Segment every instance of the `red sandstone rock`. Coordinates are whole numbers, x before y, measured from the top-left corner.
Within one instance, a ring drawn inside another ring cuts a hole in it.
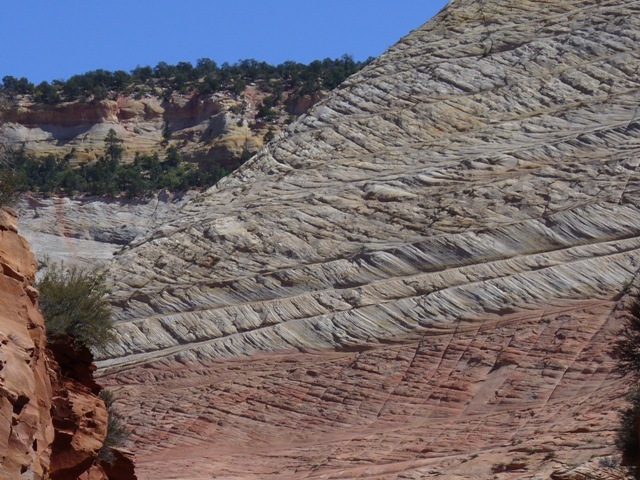
[[[103,401],[96,396],[100,389],[93,379],[93,357],[87,349],[74,349],[70,342],[58,342],[47,352],[43,318],[37,307],[38,293],[32,286],[35,276],[36,264],[26,241],[17,234],[15,214],[11,211],[0,209],[0,480],[26,479],[43,480],[109,479],[129,480],[135,478],[131,456],[120,452],[116,457],[116,462],[111,469],[114,474],[108,477],[101,466],[93,464],[106,436],[107,412]]]
[[[50,413],[51,401],[51,384],[49,379],[45,349],[44,323],[36,304],[37,296],[31,286],[34,280],[36,265],[27,243],[17,233],[15,216],[9,211],[0,209],[0,311],[0,478],[7,480],[27,478],[40,479],[46,478],[49,462],[48,446],[53,438]]]
[[[132,452],[114,448],[112,449],[113,459],[111,463],[101,462],[100,465],[107,476],[108,480],[137,480],[137,477],[135,473],[135,460]]]
[[[49,350],[50,356],[55,359],[54,392],[52,413],[55,430],[55,438],[52,446],[51,467],[51,480],[136,480],[132,453],[112,449],[113,459],[111,463],[102,462],[97,456],[103,446],[107,432],[108,413],[103,401],[97,396],[102,388],[93,379],[94,366],[92,354],[86,347],[74,344],[70,339],[60,339],[50,345]]]
[[[93,465],[106,437],[108,416],[106,408],[103,401],[91,392],[89,388],[74,380],[61,378],[57,385],[53,400],[53,422],[56,432],[52,448],[51,469],[51,478],[55,480],[75,479]]]

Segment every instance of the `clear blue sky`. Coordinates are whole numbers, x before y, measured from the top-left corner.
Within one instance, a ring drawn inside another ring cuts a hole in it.
[[[100,68],[129,71],[139,65],[155,66],[160,60],[172,64],[182,61],[196,62],[198,58],[208,57],[220,64],[250,58],[275,64],[290,60],[307,63],[315,59],[336,58],[346,53],[358,60],[379,55],[413,29],[419,27],[439,11],[448,1],[444,0],[186,0],[179,1],[151,0],[5,0],[0,15],[0,75],[25,76],[35,83],[45,80],[66,79],[72,75]]]

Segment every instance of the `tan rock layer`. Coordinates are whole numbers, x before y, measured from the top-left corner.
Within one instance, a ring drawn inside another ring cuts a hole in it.
[[[229,92],[220,92],[211,95],[187,94],[174,94],[169,98],[148,94],[141,98],[122,96],[114,100],[68,102],[51,105],[32,103],[25,97],[0,103],[0,147],[22,148],[38,156],[53,154],[62,157],[71,153],[74,162],[81,163],[95,160],[104,153],[104,139],[108,131],[113,128],[123,143],[125,161],[132,161],[137,151],[141,154],[164,154],[167,144],[176,147],[185,157],[197,160],[207,157],[219,160],[239,159],[245,150],[254,153],[264,144],[263,137],[269,129],[279,132],[289,122],[287,113],[268,123],[256,118],[259,106],[266,95],[254,86],[248,86],[241,97]],[[299,116],[324,95],[320,93],[311,97],[289,98],[287,108]]]

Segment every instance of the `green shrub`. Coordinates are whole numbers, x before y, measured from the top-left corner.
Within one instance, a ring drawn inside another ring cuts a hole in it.
[[[105,403],[108,414],[107,434],[103,445],[98,454],[99,459],[108,463],[112,463],[114,459],[113,453],[111,449],[122,445],[129,436],[130,432],[122,416],[116,410],[114,405],[115,401],[114,395],[109,391],[103,389],[100,393],[100,397]]]
[[[275,138],[275,132],[270,127],[263,137],[263,141],[265,144],[269,142]]]
[[[619,333],[619,337],[610,353],[613,357],[617,359],[616,370],[620,375],[632,375],[636,381],[640,379],[640,300],[636,299],[631,308],[630,315],[625,322],[622,329]],[[617,433],[616,444],[621,451],[626,462],[637,465],[640,458],[640,440],[639,436],[640,418],[640,388],[634,388],[627,393],[627,400],[631,405],[620,412],[620,422]]]
[[[86,271],[73,267],[68,269],[61,265],[52,265],[36,285],[40,292],[40,307],[44,317],[47,336],[50,341],[54,341],[58,337],[67,335],[79,344],[98,350],[102,350],[114,340],[112,331],[111,308],[107,301],[108,290],[105,284],[105,273],[97,270]]]
[[[616,444],[624,456],[627,460],[637,460],[640,449],[640,439],[638,436],[638,427],[640,423],[640,389],[633,389],[627,395],[627,399],[631,406],[623,410],[620,415],[620,424],[617,433]]]
[[[640,301],[635,301],[631,308],[631,315],[625,322],[622,329],[619,333],[619,339],[615,342],[614,347],[611,353],[613,357],[617,359],[616,369],[621,375],[632,374],[637,378],[640,377]]]
[[[0,207],[13,205],[17,199],[18,195],[17,191],[19,182],[18,177],[13,170],[7,169],[3,169],[0,173]]]

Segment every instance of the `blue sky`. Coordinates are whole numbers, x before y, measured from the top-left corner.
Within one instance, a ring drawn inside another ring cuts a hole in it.
[[[5,0],[0,17],[0,75],[25,76],[35,83],[45,80],[66,79],[72,75],[100,68],[129,71],[139,65],[156,65],[160,60],[172,64],[182,61],[196,62],[198,58],[209,57],[220,64],[250,58],[275,64],[288,60],[307,63],[315,59],[336,58],[346,53],[358,60],[379,55],[409,32],[423,24],[446,4],[446,0],[260,0],[57,0]]]

